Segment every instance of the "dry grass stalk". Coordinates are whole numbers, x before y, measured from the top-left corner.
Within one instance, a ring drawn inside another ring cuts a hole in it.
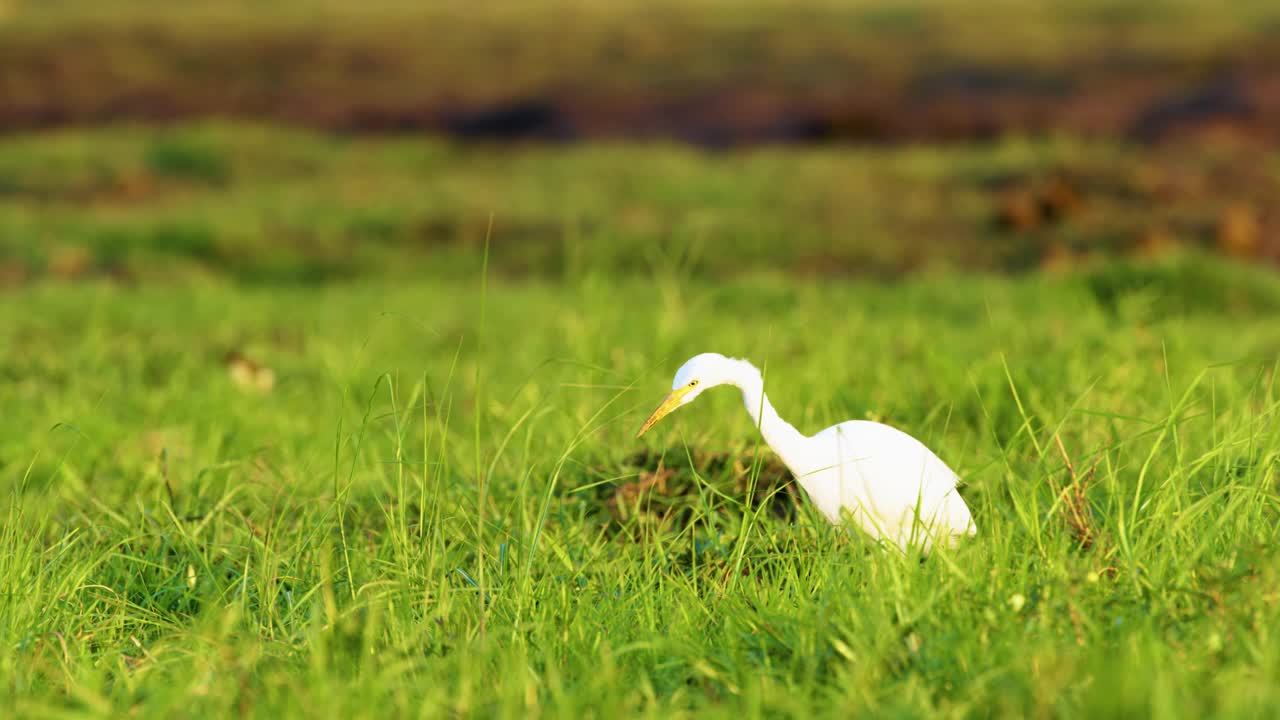
[[[1050,481],[1066,509],[1065,522],[1081,548],[1087,550],[1093,546],[1098,534],[1092,522],[1092,515],[1087,502],[1086,492],[1094,477],[1099,460],[1096,458],[1083,479],[1078,476],[1074,464],[1068,455],[1059,436],[1055,435],[1055,441],[1071,478],[1070,484],[1062,488],[1058,488],[1050,476]]]

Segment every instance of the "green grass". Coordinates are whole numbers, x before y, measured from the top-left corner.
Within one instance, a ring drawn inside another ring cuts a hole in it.
[[[491,266],[499,277],[571,277],[589,267],[641,278],[673,264],[700,277],[731,277],[767,269],[816,276],[890,277],[944,269],[1023,270],[1046,263],[1149,254],[1182,246],[1212,248],[1227,207],[1242,206],[1261,220],[1250,238],[1261,254],[1273,225],[1265,211],[1280,190],[1280,165],[1274,153],[1185,145],[1157,148],[1075,139],[1008,139],[974,146],[767,148],[738,153],[716,153],[663,144],[544,146],[476,146],[409,138],[346,138],[257,127],[206,125],[166,129],[114,128],[12,136],[0,139],[0,279],[109,277],[136,282],[202,282],[212,274],[255,285],[318,283],[363,276],[402,280],[474,270],[492,218]],[[1010,192],[1032,192],[1053,178],[1064,178],[1080,206],[1021,232],[1001,224]],[[1150,239],[1165,238],[1153,251]]]
[[[0,417],[0,705],[23,717],[422,716],[965,716],[1268,716],[1280,701],[1280,580],[1278,538],[1280,280],[1262,271],[1197,258],[1010,279],[937,274],[894,285],[797,280],[774,274],[702,282],[661,264],[647,277],[585,267],[561,283],[491,277],[482,296],[477,260],[462,274],[320,286],[34,284],[0,294],[0,377],[5,412]],[[739,478],[726,468],[682,484],[685,496],[655,498],[686,510],[678,521],[612,511],[603,499],[640,472],[626,459],[642,447],[664,452],[666,465],[684,471],[691,451],[746,455],[758,444],[738,398],[718,390],[636,442],[632,436],[682,360],[710,349],[762,362],[777,409],[808,433],[847,417],[883,417],[923,439],[960,472],[981,534],[973,541],[923,560],[880,552],[824,524],[806,508],[785,516],[744,508]],[[1077,548],[1050,485],[1065,479],[1055,433],[1081,469],[1099,463],[1087,497],[1100,538],[1090,551]],[[278,382],[268,393],[240,389],[221,361],[232,348],[275,370]],[[212,166],[184,149],[161,163],[197,186]]]

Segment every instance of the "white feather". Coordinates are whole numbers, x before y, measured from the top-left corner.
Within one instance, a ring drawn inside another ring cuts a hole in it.
[[[788,467],[811,501],[832,523],[850,521],[873,538],[887,541],[903,549],[916,545],[926,550],[936,541],[954,542],[960,536],[976,534],[976,525],[957,487],[959,478],[940,458],[914,437],[889,425],[867,421],[846,421],[806,437],[777,414],[764,391],[763,375],[750,362],[707,352],[690,359],[676,372],[672,393],[680,392],[678,406],[690,403],[707,388],[728,384],[740,388],[746,408],[766,441]],[[642,432],[673,408],[664,405],[646,424]]]

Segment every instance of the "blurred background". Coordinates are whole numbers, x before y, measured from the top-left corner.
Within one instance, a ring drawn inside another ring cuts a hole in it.
[[[930,270],[1017,272],[1180,253],[1211,253],[1274,266],[1280,258],[1280,4],[1263,0],[1048,1],[848,0],[538,0],[516,3],[305,0],[168,3],[155,0],[0,0],[0,287],[43,281],[167,282],[214,278],[254,284],[314,283],[474,270],[488,236],[491,269],[500,276],[557,278],[586,269],[637,274],[675,266],[696,277],[771,272],[810,276],[893,278]]]

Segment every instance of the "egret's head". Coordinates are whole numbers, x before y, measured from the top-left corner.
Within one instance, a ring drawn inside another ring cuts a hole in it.
[[[673,380],[671,392],[645,422],[635,437],[640,437],[661,419],[676,409],[691,402],[706,389],[729,382],[734,361],[718,353],[703,353],[688,360],[677,372]]]

